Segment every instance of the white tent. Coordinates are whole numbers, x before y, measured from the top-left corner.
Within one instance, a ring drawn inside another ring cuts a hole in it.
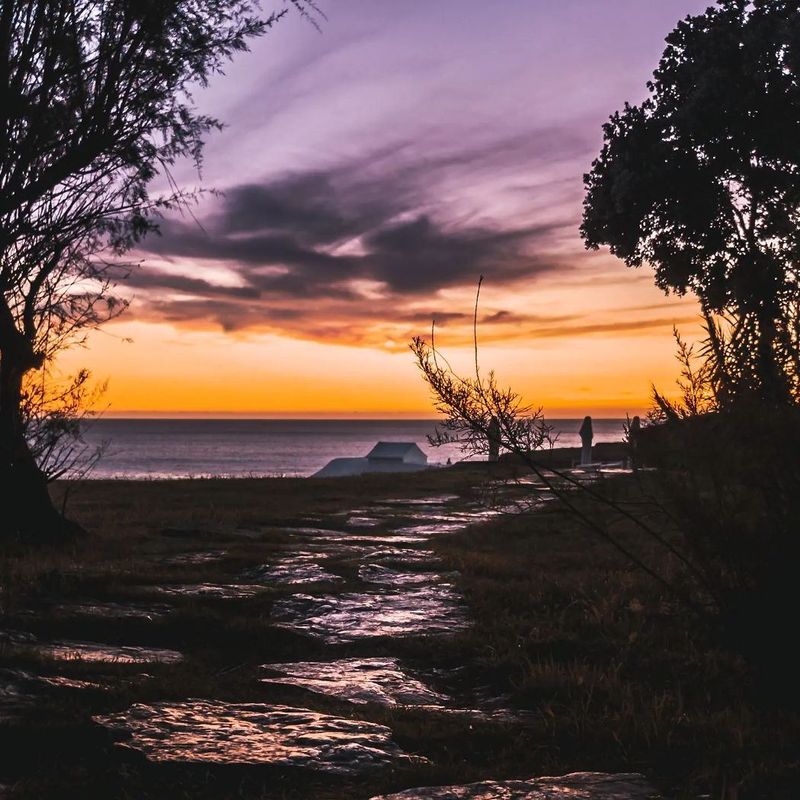
[[[358,475],[366,473],[393,472],[412,472],[427,469],[427,456],[416,443],[401,442],[378,442],[365,457],[335,458],[312,477],[334,477]]]

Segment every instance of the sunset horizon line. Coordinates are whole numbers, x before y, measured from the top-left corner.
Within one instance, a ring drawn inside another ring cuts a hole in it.
[[[276,412],[192,411],[169,410],[147,411],[126,410],[100,413],[92,419],[135,420],[139,419],[168,420],[280,420],[357,421],[361,420],[376,421],[428,421],[440,419],[435,413],[425,414],[421,412],[300,412],[296,411]],[[570,409],[559,409],[553,414],[544,413],[545,420],[568,419],[578,419],[587,415],[602,419],[625,419],[626,412],[615,409],[590,409],[586,410]],[[627,412],[628,417],[635,413],[642,414],[640,409],[638,412]]]

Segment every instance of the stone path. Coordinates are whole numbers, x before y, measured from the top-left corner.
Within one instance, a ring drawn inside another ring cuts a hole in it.
[[[268,563],[244,568],[237,579],[230,582],[164,583],[149,588],[155,600],[183,597],[223,601],[253,598],[278,586],[285,594],[272,604],[272,626],[304,635],[330,648],[356,644],[368,649],[377,642],[411,636],[450,636],[469,627],[468,611],[456,587],[457,573],[443,573],[429,544],[433,537],[451,535],[471,524],[496,515],[498,511],[460,505],[454,495],[413,500],[389,499],[341,515],[341,530],[310,527],[280,528],[287,541]],[[141,752],[151,761],[220,764],[264,764],[298,767],[338,774],[358,774],[392,766],[427,763],[424,757],[402,751],[385,725],[284,705],[233,703],[198,698],[175,702],[138,703],[121,712],[95,716],[93,720],[118,736],[121,746]],[[263,664],[261,683],[293,687],[362,707],[371,704],[394,709],[408,706],[430,714],[453,713],[484,714],[492,709],[460,708],[456,700],[432,688],[398,659],[375,652],[359,657]],[[587,774],[549,778],[418,789],[382,796],[380,800],[517,798],[521,800],[642,800],[656,796],[640,776]],[[169,649],[116,647],[89,642],[44,642],[25,638],[10,645],[35,649],[50,658],[129,663],[179,663],[182,654]],[[61,608],[100,617],[144,620],[162,618],[172,610],[166,603],[89,602]],[[202,566],[225,556],[225,550],[200,550],[172,555],[162,561],[163,566]],[[19,681],[8,676],[0,692],[15,703],[20,702]],[[178,530],[168,532],[172,538],[198,538],[203,532]],[[265,531],[241,534],[256,541]],[[347,581],[347,591],[336,590]]]
[[[651,786],[639,774],[573,773],[566,776],[534,778],[528,780],[490,781],[441,787],[429,787],[414,789],[372,798],[372,800],[650,800],[657,797]]]

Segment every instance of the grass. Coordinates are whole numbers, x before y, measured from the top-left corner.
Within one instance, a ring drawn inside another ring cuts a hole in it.
[[[67,508],[91,533],[70,548],[31,553],[8,545],[0,560],[1,628],[25,629],[45,638],[77,639],[178,649],[186,654],[184,664],[142,666],[49,661],[32,652],[0,647],[1,664],[42,674],[105,680],[112,689],[46,691],[23,714],[0,720],[0,780],[22,798],[364,798],[405,787],[586,770],[643,772],[673,798],[794,798],[800,794],[800,715],[765,700],[742,662],[714,644],[704,630],[656,586],[554,505],[529,514],[500,517],[459,534],[434,537],[432,545],[448,568],[456,571],[474,626],[447,638],[406,638],[332,647],[270,625],[271,605],[289,591],[279,587],[240,601],[169,597],[176,613],[155,621],[86,618],[52,610],[52,601],[154,599],[142,588],[152,584],[228,580],[248,566],[265,562],[286,539],[283,524],[344,528],[346,511],[367,506],[367,498],[416,497],[452,493],[469,499],[487,477],[484,467],[465,466],[423,474],[334,480],[286,479],[149,482],[94,482],[70,489]],[[388,724],[400,746],[433,762],[354,779],[265,767],[217,767],[153,764],[119,746],[90,716],[124,709],[132,703],[191,697],[292,704]],[[350,656],[395,655],[423,675],[428,683],[465,701],[493,697],[521,711],[521,721],[483,720],[374,706],[358,707],[293,688],[259,683],[260,663]],[[225,549],[223,561],[170,567],[163,559],[172,553]],[[304,592],[348,591],[354,587],[354,565],[340,559],[325,565],[347,578],[343,585],[318,585]],[[493,478],[513,467],[497,467]]]

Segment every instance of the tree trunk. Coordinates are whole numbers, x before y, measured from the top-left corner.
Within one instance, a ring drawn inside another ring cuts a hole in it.
[[[25,438],[21,410],[23,377],[30,367],[9,348],[0,352],[0,482],[2,501],[0,508],[0,535],[5,538],[15,537],[27,542],[60,542],[72,537],[81,530],[79,526],[65,519],[55,507],[49,494],[47,477],[38,467]]]

